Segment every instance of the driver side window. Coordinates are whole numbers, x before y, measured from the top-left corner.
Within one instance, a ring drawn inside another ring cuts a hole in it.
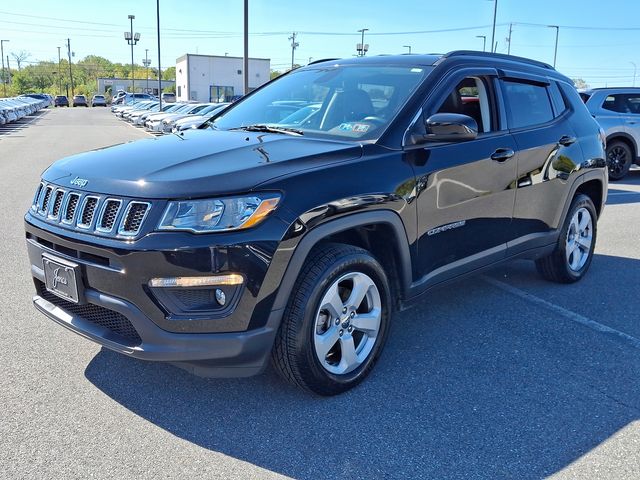
[[[478,125],[478,133],[485,133],[497,130],[493,124],[487,83],[481,77],[467,77],[457,84],[455,88],[448,95],[437,110],[436,113],[453,113],[466,115],[474,119]]]

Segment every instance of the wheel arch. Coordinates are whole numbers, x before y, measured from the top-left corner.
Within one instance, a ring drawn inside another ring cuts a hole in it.
[[[396,213],[390,210],[378,210],[358,213],[338,218],[317,226],[304,235],[296,247],[283,276],[273,306],[273,310],[279,310],[285,307],[293,289],[296,280],[309,254],[314,247],[324,242],[335,242],[358,246],[369,250],[380,262],[385,270],[391,276],[390,280],[394,301],[407,292],[411,284],[411,258],[408,240],[402,221]],[[387,234],[393,243],[390,249]],[[381,239],[380,232],[386,237]]]
[[[635,139],[630,135],[624,132],[617,132],[611,134],[606,138],[606,142],[607,146],[612,142],[617,141],[621,141],[628,145],[631,150],[634,164],[638,159],[638,148]]]

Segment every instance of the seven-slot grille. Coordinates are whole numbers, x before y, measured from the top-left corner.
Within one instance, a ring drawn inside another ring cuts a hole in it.
[[[37,189],[32,208],[33,212],[51,222],[58,223],[67,227],[117,236],[133,237],[139,234],[144,221],[151,207],[149,202],[140,201],[109,197],[70,191],[63,189],[51,184],[41,183]]]

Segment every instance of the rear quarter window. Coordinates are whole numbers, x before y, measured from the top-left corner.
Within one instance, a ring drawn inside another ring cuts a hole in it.
[[[545,86],[528,83],[507,80],[503,82],[503,87],[510,115],[510,128],[522,128],[536,125],[548,122],[554,119],[554,115],[549,95]]]

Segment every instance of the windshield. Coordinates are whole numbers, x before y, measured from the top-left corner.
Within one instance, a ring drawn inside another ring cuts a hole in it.
[[[257,125],[266,125],[277,128],[293,127],[302,134],[319,137],[348,138],[362,140],[375,139],[381,134],[432,68],[421,66],[341,66],[333,65],[302,68],[277,80],[230,108],[213,121],[214,128],[225,130]]]

